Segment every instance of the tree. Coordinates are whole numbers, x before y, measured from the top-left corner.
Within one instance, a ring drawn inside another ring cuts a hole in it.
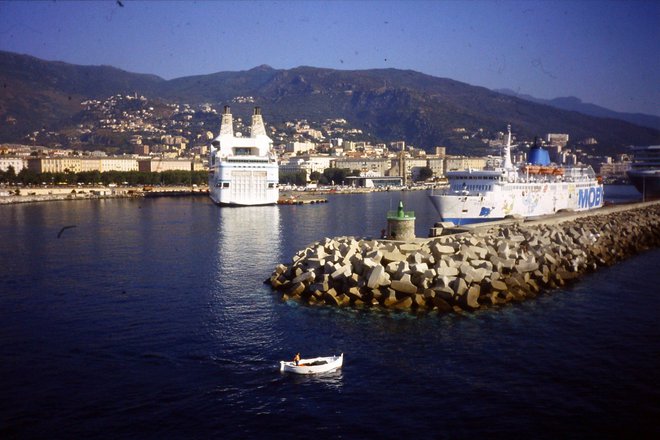
[[[323,173],[323,178],[319,179],[319,183],[326,185],[332,184],[337,185],[341,185],[345,181],[346,177],[354,174],[350,169],[346,168],[326,168]]]
[[[0,182],[13,183],[15,183],[16,179],[17,179],[14,167],[10,165],[7,169],[8,170],[4,171],[0,170]]]
[[[420,168],[417,181],[425,181],[429,179],[433,176],[433,172],[431,168],[427,167],[423,167],[421,168]]]
[[[303,170],[299,172],[284,172],[279,174],[279,183],[282,184],[294,184],[292,185],[302,186],[306,185],[306,174]]]
[[[18,181],[24,184],[37,184],[41,182],[41,176],[37,173],[27,168],[23,168],[19,173],[17,177]]]

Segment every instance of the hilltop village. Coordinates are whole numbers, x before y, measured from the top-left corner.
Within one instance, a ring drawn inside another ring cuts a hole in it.
[[[70,128],[54,132],[43,129],[26,136],[22,144],[0,144],[0,184],[12,183],[23,173],[50,173],[63,175],[90,172],[130,172],[161,173],[167,171],[207,171],[208,142],[217,134],[221,113],[209,103],[194,107],[189,105],[156,102],[135,94],[112,96],[104,100],[88,100],[81,102],[81,111]],[[455,127],[453,131],[458,137],[480,143],[477,151],[487,153],[476,156],[450,155],[445,146],[410,146],[403,140],[378,144],[372,135],[352,127],[349,120],[338,118],[319,121],[295,120],[280,122],[267,122],[267,130],[279,157],[280,183],[301,186],[320,184],[331,185],[364,185],[365,178],[382,185],[409,185],[415,182],[439,182],[448,170],[477,169],[498,165],[503,133],[488,133],[480,128]],[[542,139],[514,139],[513,156],[514,162],[525,160],[527,149],[537,141],[549,151],[551,160],[559,164],[588,164],[607,181],[624,180],[632,158],[624,151],[614,157],[593,154],[599,140],[593,138],[574,140],[561,133],[546,133]],[[253,106],[255,99],[249,96],[237,96],[230,103],[237,107]],[[237,131],[249,136],[249,123],[238,117],[235,121]],[[330,170],[345,170],[341,174]]]

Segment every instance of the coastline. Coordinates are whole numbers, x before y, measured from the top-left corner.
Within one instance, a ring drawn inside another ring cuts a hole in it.
[[[103,186],[83,187],[70,185],[58,187],[16,187],[0,189],[0,205],[59,201],[122,198],[173,196],[195,196],[208,194],[208,187],[204,185],[198,187],[176,186],[151,187],[142,185],[136,186],[129,186],[107,187]],[[341,194],[362,194],[376,192],[399,191],[415,191],[431,189],[426,186],[414,186],[408,187],[368,188],[345,187],[310,189],[280,190],[279,200],[310,200],[322,195]],[[18,188],[20,195],[13,194]]]
[[[9,195],[0,195],[0,205],[76,200],[85,200],[123,198],[193,195],[208,194],[208,190],[206,186],[192,188],[188,186],[178,186],[146,187],[141,185],[135,186],[107,187],[103,186],[85,187],[72,186],[52,187],[21,187],[19,195],[13,194],[17,188],[6,191]]]

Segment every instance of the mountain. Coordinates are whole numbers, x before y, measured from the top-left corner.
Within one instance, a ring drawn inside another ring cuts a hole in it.
[[[54,130],[67,125],[73,115],[81,110],[80,102],[89,99],[102,99],[117,93],[133,93],[138,90],[147,95],[156,94],[158,85],[166,81],[156,76],[131,73],[108,66],[81,66],[58,62],[46,61],[30,56],[0,51],[0,82],[2,89],[0,100],[0,141],[19,141],[25,134],[43,127]]]
[[[137,93],[155,101],[195,104],[210,103],[217,107],[229,103],[237,96],[252,96],[256,104],[262,106],[266,120],[271,124],[298,119],[320,122],[332,118],[345,118],[351,126],[362,130],[370,140],[384,141],[405,140],[408,144],[428,149],[438,145],[448,146],[451,153],[483,153],[483,143],[474,134],[492,134],[504,130],[509,122],[515,133],[528,139],[548,133],[568,133],[572,140],[597,138],[599,152],[609,154],[631,144],[643,145],[660,143],[660,130],[636,125],[617,119],[605,119],[564,110],[449,79],[434,77],[410,70],[380,69],[354,71],[325,69],[303,66],[282,71],[265,65],[238,72],[224,72],[166,80],[154,75],[135,74],[106,66],[82,66],[40,60],[29,56],[0,51],[0,82],[3,92],[0,96],[0,142],[19,141],[29,132],[40,129],[57,130],[73,127],[82,108],[80,102],[92,98],[104,98],[118,93],[131,94]]]
[[[497,92],[513,96],[533,102],[547,105],[564,110],[574,111],[588,115],[604,118],[620,119],[634,124],[655,129],[660,131],[660,117],[641,113],[632,113],[618,112],[602,107],[590,103],[586,103],[575,97],[561,97],[548,100],[537,98],[524,94],[519,94],[512,90],[508,89],[498,89]]]

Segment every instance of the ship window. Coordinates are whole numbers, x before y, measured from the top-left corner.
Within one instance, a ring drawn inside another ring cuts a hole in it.
[[[222,185],[223,188],[228,188],[229,186],[229,182],[223,182]]]
[[[274,183],[269,183],[268,186],[270,188],[274,188]]]

